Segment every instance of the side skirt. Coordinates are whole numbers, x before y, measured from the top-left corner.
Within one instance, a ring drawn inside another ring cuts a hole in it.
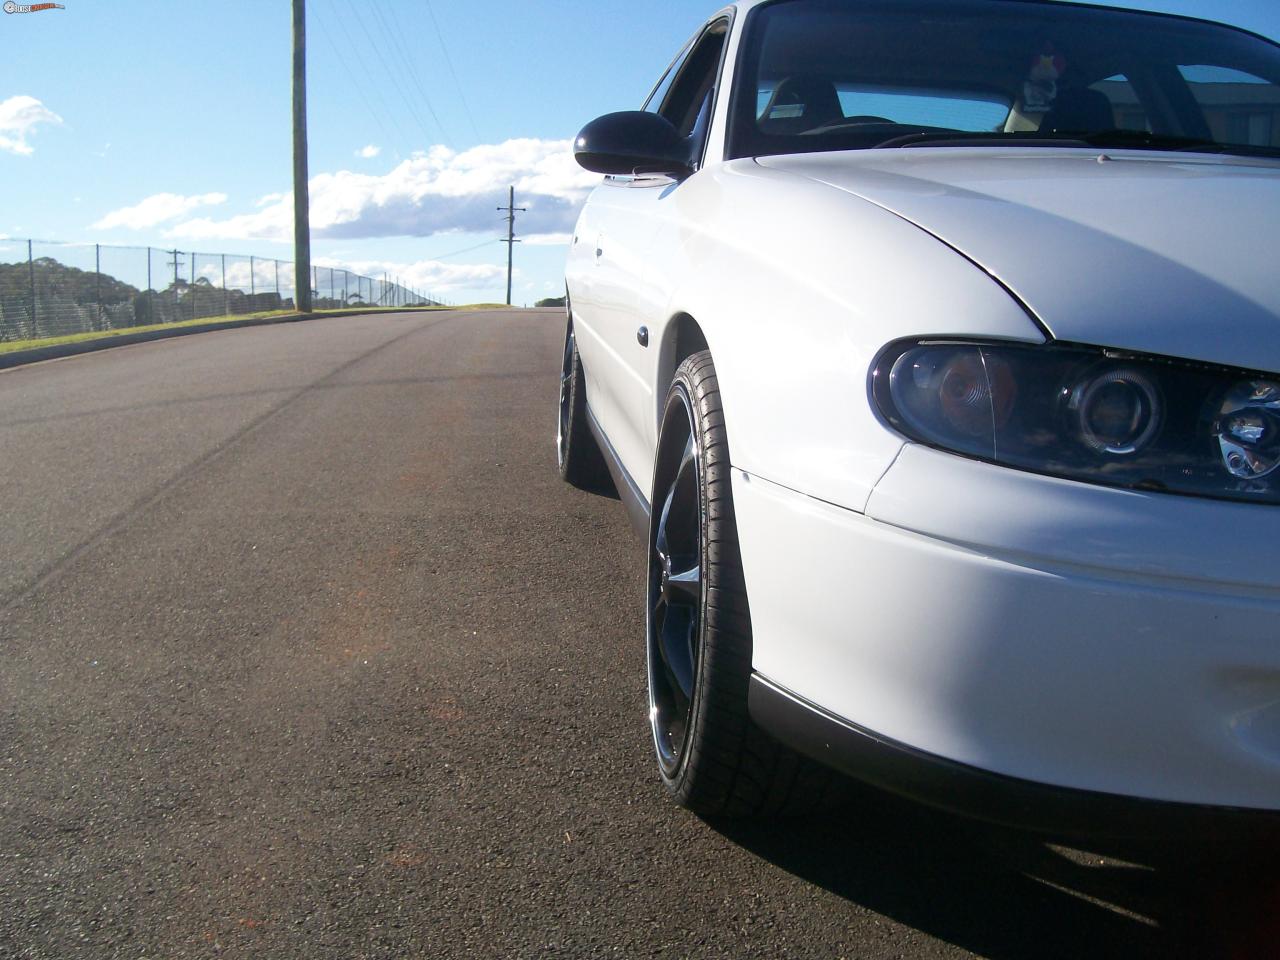
[[[588,424],[592,435],[602,453],[620,498],[626,509],[633,528],[637,535],[648,542],[651,509],[648,500],[622,463],[619,456],[602,429],[588,404],[587,408]]]

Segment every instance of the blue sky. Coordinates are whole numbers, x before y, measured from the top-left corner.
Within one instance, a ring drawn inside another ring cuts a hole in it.
[[[314,257],[376,272],[389,268],[458,301],[502,299],[506,248],[497,242],[506,181],[526,185],[532,212],[518,223],[541,241],[518,246],[517,302],[558,294],[565,248],[558,242],[571,226],[577,202],[591,180],[565,159],[564,144],[584,122],[603,112],[636,107],[667,61],[716,4],[650,0],[643,4],[612,0],[309,0],[309,119],[313,220],[334,225],[313,240]],[[0,105],[10,102],[9,122],[0,110],[0,234],[292,257],[285,217],[291,175],[289,1],[64,0],[65,10],[0,17]],[[1124,5],[1211,17],[1280,38],[1280,4],[1272,0],[1131,0]]]

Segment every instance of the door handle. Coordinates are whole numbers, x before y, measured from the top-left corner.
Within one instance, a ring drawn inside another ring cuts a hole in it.
[[[649,342],[649,333],[646,326],[640,326],[636,335],[638,343],[643,347],[647,347]]]

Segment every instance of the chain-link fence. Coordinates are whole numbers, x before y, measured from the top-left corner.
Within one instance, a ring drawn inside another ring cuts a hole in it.
[[[214,317],[293,309],[297,298],[293,262],[255,256],[32,240],[1,239],[0,244],[0,341],[25,340]],[[393,277],[366,277],[340,267],[318,266],[311,268],[312,305],[315,310],[348,308],[446,305],[442,299],[399,283]]]

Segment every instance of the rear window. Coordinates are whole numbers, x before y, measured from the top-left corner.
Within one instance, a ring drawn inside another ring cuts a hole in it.
[[[1280,88],[1261,77],[1237,69],[1207,64],[1179,65],[1179,71],[1203,111],[1214,139],[1257,146],[1280,146]]]
[[[842,120],[860,117],[883,118],[892,122],[933,126],[946,126],[964,130],[989,131],[1000,129],[1008,116],[1010,104],[1006,98],[986,92],[945,90],[916,87],[895,87],[850,83],[833,83]],[[757,90],[758,120],[765,126],[774,121],[803,117],[804,105],[798,102],[780,102],[775,99],[776,85]]]

